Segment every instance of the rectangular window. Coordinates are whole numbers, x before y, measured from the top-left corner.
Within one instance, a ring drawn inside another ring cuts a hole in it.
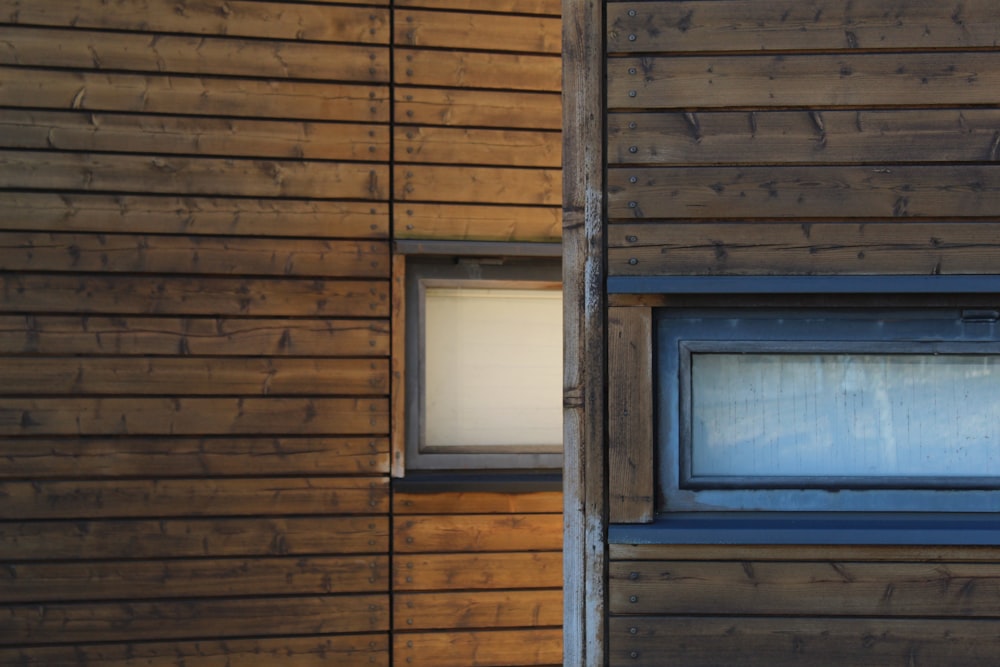
[[[736,311],[699,309],[662,311],[658,318],[661,510],[876,511],[996,511],[1000,506],[1000,346],[997,340],[996,313],[981,311],[808,310],[804,309]]]
[[[428,260],[410,261],[407,271],[407,337],[407,467],[411,469],[541,469],[561,467],[562,437],[562,308],[559,262],[541,260],[495,259]]]

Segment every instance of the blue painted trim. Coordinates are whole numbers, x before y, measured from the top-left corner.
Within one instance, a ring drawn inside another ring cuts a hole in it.
[[[608,293],[615,294],[785,294],[832,293],[843,294],[882,293],[985,293],[1000,292],[1000,275],[958,275],[938,276],[916,275],[885,275],[853,276],[625,276],[609,277],[607,281]]]

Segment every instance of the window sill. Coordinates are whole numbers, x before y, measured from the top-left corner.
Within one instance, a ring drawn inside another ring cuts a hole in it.
[[[1000,546],[1000,515],[990,513],[918,514],[860,513],[686,513],[661,516],[655,523],[640,525],[614,525],[609,527],[609,543],[641,545],[668,544],[744,545],[943,545]]]
[[[441,493],[464,492],[493,493],[517,493],[562,492],[562,476],[559,472],[543,473],[517,472],[513,473],[471,472],[437,473],[419,473],[408,472],[406,477],[394,480],[393,487],[395,491],[405,493]]]

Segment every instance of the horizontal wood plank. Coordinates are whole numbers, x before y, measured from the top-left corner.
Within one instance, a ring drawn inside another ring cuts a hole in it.
[[[562,632],[558,629],[521,629],[515,630],[471,631],[396,633],[393,638],[394,656],[403,664],[414,667],[520,667],[562,664]]]
[[[489,629],[511,627],[528,627],[559,626],[562,622],[562,590],[529,590],[525,591],[446,592],[396,594],[393,601],[394,627],[416,630],[441,629]]]
[[[392,567],[394,591],[490,590],[526,588],[562,588],[562,553],[557,552],[450,554],[411,554],[394,557]]]
[[[561,126],[561,99],[558,93],[502,92],[485,90],[417,88],[398,85],[394,87],[395,105],[394,117],[397,123],[448,126],[466,126],[500,128],[517,128],[533,130],[559,130]]]
[[[203,519],[128,520],[8,522],[0,523],[0,558],[6,561],[38,561],[116,559],[159,559],[189,557],[268,556],[289,556],[386,553],[389,545],[388,519],[384,517],[316,517],[303,518],[289,517]]]
[[[205,76],[178,76],[59,70],[38,71],[34,69],[0,66],[0,104],[13,107],[134,112],[207,116],[225,116],[259,119],[266,118],[361,122],[387,122],[389,117],[388,86],[382,85],[319,83],[303,81],[260,80]]]
[[[667,545],[609,544],[609,559],[614,560],[714,560],[727,559],[737,561],[771,561],[806,560],[827,562],[832,559],[845,561],[906,562],[994,562],[1000,560],[1000,551],[996,547],[932,545],[897,545],[891,546],[871,545]]]
[[[230,559],[196,559],[157,561],[126,561],[59,563],[6,563],[0,571],[0,596],[7,604],[107,600],[225,597],[230,596],[343,594],[388,591],[388,556],[342,556],[328,557]]]
[[[627,617],[611,619],[609,634],[609,664],[613,666],[656,667],[663,665],[665,657],[686,667],[714,667],[721,664],[737,664],[748,667],[781,667],[808,664],[841,665],[910,665],[917,667],[940,665],[986,665],[992,662],[1000,649],[994,621],[974,620],[911,620],[803,618],[724,618],[686,617],[676,618]]]
[[[558,16],[561,10],[561,4],[559,0],[395,0],[395,7],[462,10],[487,12],[508,13],[543,14]]]
[[[399,46],[442,48],[457,50],[488,50],[496,52],[513,51],[556,54],[561,53],[561,27],[559,19],[534,16],[426,11],[402,8],[396,14],[394,43]]]
[[[0,191],[0,206],[5,214],[0,219],[0,229],[29,231],[181,234],[192,235],[384,239],[388,237],[389,207],[384,202],[355,202],[291,199],[210,198],[190,196],[120,195]]]
[[[383,278],[389,278],[389,246],[387,242],[370,241],[297,239],[293,240],[194,236],[176,237],[123,234],[108,235],[104,234],[8,232],[0,232],[0,270],[38,272],[51,271],[203,274]]]
[[[155,356],[286,357],[370,357],[389,356],[389,322],[383,319],[356,320],[320,319],[250,319],[198,317],[115,317],[93,316],[0,315],[0,355]]]
[[[311,476],[345,474],[384,475],[389,469],[389,446],[386,438],[260,437],[242,437],[189,438],[169,436],[161,438],[34,438],[28,439],[6,438],[0,441],[0,479],[120,478],[139,477],[163,478],[205,476],[213,477],[269,474]]]
[[[167,277],[36,274],[0,274],[0,292],[3,296],[4,311],[31,313],[92,313],[104,315],[159,315],[331,317],[388,317],[388,281],[246,279],[203,277]]]
[[[687,275],[920,274],[991,274],[1000,266],[1000,229],[991,223],[938,222],[934,223],[899,222],[858,224],[836,223],[769,224],[721,223],[657,225],[615,225],[609,232],[608,275],[683,274]]]
[[[550,491],[523,493],[480,492],[438,492],[432,493],[395,491],[393,502],[393,512],[398,515],[407,514],[454,514],[457,510],[464,514],[476,514],[557,513],[562,511],[564,497],[560,491]]]
[[[486,241],[558,242],[561,238],[562,210],[557,207],[540,207],[445,204],[430,204],[407,202],[394,205],[397,224],[394,236],[398,239],[481,240]]]
[[[382,435],[388,433],[388,400],[384,398],[73,398],[7,398],[0,405],[0,436],[55,435],[80,436],[93,435],[299,435]]]
[[[749,107],[758,108],[815,106],[820,107],[881,105],[918,106],[934,101],[950,104],[994,104],[994,92],[1000,81],[1000,54],[988,52],[932,52],[928,53],[756,56],[612,58],[608,63],[607,103],[611,109],[723,107]]]
[[[205,639],[195,642],[146,642],[10,648],[0,648],[0,664],[15,664],[30,667],[78,667],[81,663],[99,665],[103,667],[140,667],[176,665],[181,662],[187,667],[214,667],[225,662],[242,667],[271,667],[278,664],[289,667],[312,667],[325,661],[332,661],[339,667],[389,667],[388,633],[369,634],[255,639]]]
[[[559,133],[552,132],[409,126],[397,126],[395,131],[396,163],[414,162],[440,164],[491,165],[514,167],[545,167],[558,168],[561,164],[561,137]]]
[[[222,35],[271,39],[387,44],[389,40],[389,10],[369,7],[306,4],[290,2],[257,2],[242,0],[207,0],[183,6],[183,11],[176,11],[176,4],[170,0],[118,0],[109,12],[107,1],[99,0],[75,0],[59,2],[45,2],[37,0],[0,0],[0,20],[10,24],[151,32],[164,32],[203,35]],[[384,1],[367,4],[388,4]]]
[[[558,514],[517,514],[513,515],[491,515],[411,516],[400,517],[394,522],[395,548],[397,553],[435,553],[561,550],[562,546],[562,517]]]
[[[608,170],[608,205],[610,218],[621,220],[673,218],[678,219],[711,218],[720,219],[829,218],[927,218],[994,217],[1000,214],[1000,169],[992,165],[912,166],[890,164],[877,166],[812,167],[627,168]]]
[[[523,169],[492,167],[478,167],[405,165],[395,167],[395,197],[397,201],[457,202],[496,204],[547,205],[554,206],[560,204],[562,183],[560,169]]]
[[[232,159],[171,156],[134,156],[82,153],[0,150],[0,177],[10,188],[146,194],[211,195],[258,197],[311,197],[378,200],[387,198],[388,167],[379,164]]]
[[[387,161],[389,156],[389,130],[384,125],[366,124],[199,118],[152,115],[131,115],[108,113],[37,111],[7,109],[0,111],[0,145],[10,148],[136,153],[173,154],[226,157],[270,157],[275,158],[368,161]]]
[[[990,109],[931,109],[830,111],[668,112],[651,114],[613,113],[608,116],[608,161],[612,164],[704,165],[790,163],[809,164],[909,162],[992,162],[998,158],[997,128],[1000,124],[1000,112]]]
[[[924,0],[902,4],[890,0],[869,0],[862,4],[845,4],[843,0],[781,1],[760,5],[750,0],[727,0],[719,1],[690,0],[679,2],[608,3],[608,52],[672,51],[676,52],[790,50],[847,50],[976,47],[993,47],[1000,39],[1000,22],[990,0],[973,0],[946,7],[937,2]]]
[[[612,563],[609,578],[609,613],[614,614],[732,615],[737,616],[772,615],[807,616],[995,617],[998,613],[993,603],[1000,592],[1000,567],[992,564],[970,563],[874,563],[837,561],[817,562],[747,562],[697,561],[637,561]]]
[[[0,607],[0,644],[30,643],[35,644],[131,640],[138,637],[152,639],[188,638],[251,637],[259,635],[345,633],[384,631],[389,627],[388,595],[366,594],[362,595],[221,599],[147,602],[66,604],[51,603]]]
[[[394,72],[395,83],[407,86],[424,86],[531,91],[558,92],[561,88],[561,59],[557,56],[531,55],[484,52],[395,48],[395,57],[398,64]]]
[[[124,518],[141,517],[172,517],[363,514],[386,513],[389,508],[388,478],[343,477],[338,478],[296,477],[292,478],[128,480],[102,481],[0,481],[0,519],[11,520]]]
[[[75,28],[69,30],[0,25],[0,42],[6,46],[0,50],[0,64],[39,67],[63,68],[84,67],[99,70],[185,74],[204,74],[271,78],[383,83],[389,81],[389,50],[380,46],[327,44],[179,35],[150,35],[92,31]]]

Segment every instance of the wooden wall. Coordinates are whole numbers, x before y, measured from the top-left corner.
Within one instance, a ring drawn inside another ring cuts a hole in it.
[[[685,0],[681,2],[606,2],[606,227],[608,276],[743,276],[996,274],[1000,269],[996,240],[1000,210],[1000,116],[996,113],[1000,22],[990,2],[814,0],[760,3],[741,0]],[[606,653],[611,665],[961,665],[991,664],[999,651],[989,582],[1000,573],[1000,551],[981,547],[610,545],[606,594],[608,627]],[[611,473],[605,505],[620,522],[650,520],[654,511],[652,483],[640,464],[654,457],[649,424],[637,423],[632,384],[650,368],[649,333],[634,325],[649,321],[648,307],[678,302],[669,295],[610,294],[608,387]],[[585,454],[604,445],[580,428]],[[619,346],[617,334],[638,336],[642,344]],[[595,482],[592,476],[572,494],[586,494]],[[591,653],[586,664],[601,664]]]
[[[560,111],[559,2],[551,0],[374,0],[370,2],[247,0],[0,0],[0,470],[0,665],[438,665],[446,653],[462,665],[552,665],[560,663],[560,494],[390,495],[391,270],[392,237],[443,240],[558,241],[560,233]]]

